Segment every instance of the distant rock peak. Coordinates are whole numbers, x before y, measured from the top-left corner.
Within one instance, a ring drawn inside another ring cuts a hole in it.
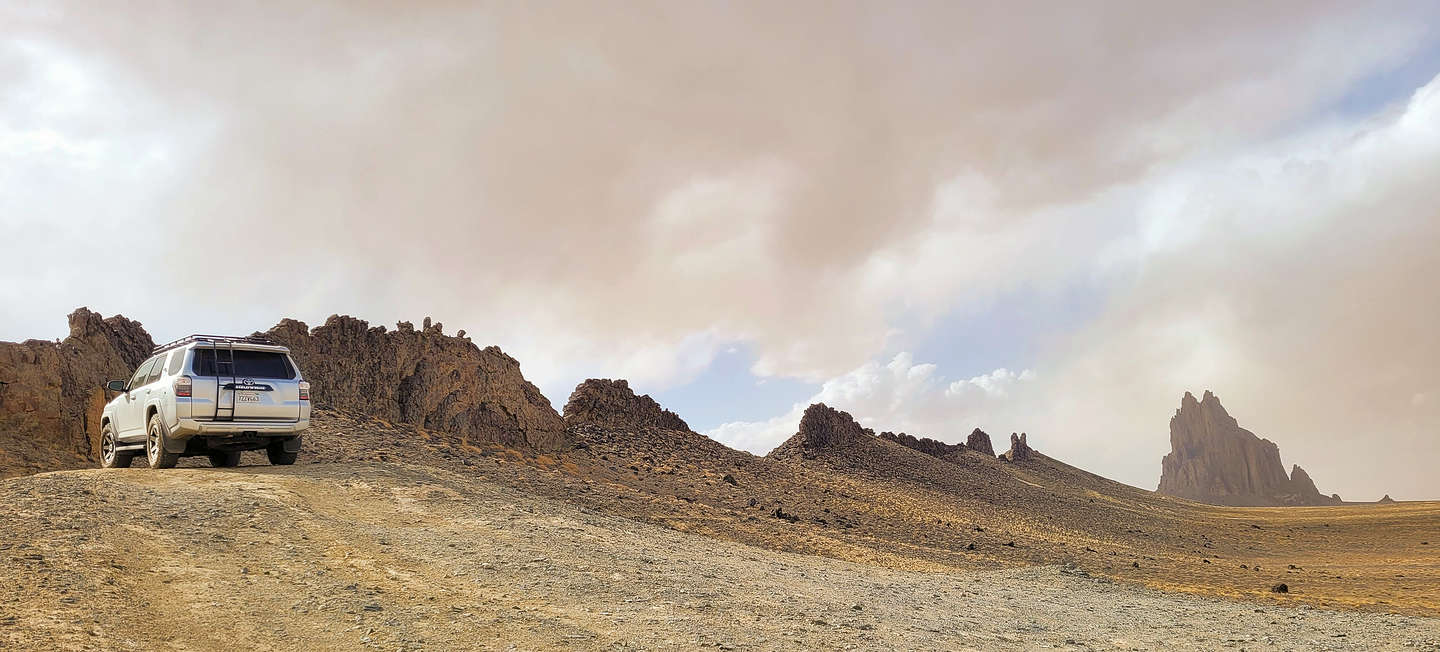
[[[1162,459],[1162,477],[1157,492],[1207,503],[1233,505],[1312,505],[1333,504],[1337,501],[1320,493],[1308,474],[1296,464],[1288,475],[1282,466],[1278,445],[1239,426],[1211,391],[1206,390],[1198,402],[1188,390],[1182,397],[1180,407],[1170,421],[1171,452]]]
[[[562,412],[567,425],[591,424],[614,428],[633,428],[654,427],[666,430],[690,431],[689,425],[675,413],[664,408],[648,395],[636,395],[625,379],[588,379],[576,387]]]
[[[965,445],[971,449],[989,456],[994,456],[995,454],[991,440],[988,434],[979,428],[975,428],[967,438]]]
[[[848,413],[828,406],[822,403],[811,404],[804,412],[796,434],[771,451],[766,457],[779,458],[811,458],[822,452],[848,448],[863,441],[877,438],[873,431],[863,427]]]

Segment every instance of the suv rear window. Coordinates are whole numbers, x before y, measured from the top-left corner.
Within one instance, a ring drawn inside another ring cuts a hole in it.
[[[192,367],[195,374],[201,376],[213,376],[217,374],[216,364],[218,353],[219,375],[251,378],[294,379],[296,374],[286,355],[278,352],[235,349],[234,353],[234,370],[231,369],[231,351],[227,349],[196,349]]]

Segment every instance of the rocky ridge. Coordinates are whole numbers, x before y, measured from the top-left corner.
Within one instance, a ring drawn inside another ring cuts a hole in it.
[[[933,439],[913,436],[902,432],[898,434],[886,431],[878,435],[881,439],[885,439],[932,456],[942,458],[948,455],[962,453],[967,447],[962,444],[949,444]]]
[[[553,450],[568,445],[564,422],[537,388],[522,377],[518,362],[495,347],[479,348],[464,336],[445,336],[441,326],[426,319],[421,329],[402,321],[394,332],[348,316],[333,316],[313,331],[301,322],[287,318],[263,334],[289,347],[311,383],[315,404],[443,431],[516,449]],[[102,386],[107,380],[127,378],[137,365],[152,353],[155,343],[140,323],[118,315],[107,318],[81,307],[69,316],[70,334],[62,341],[29,340],[19,343],[0,342],[0,476],[87,466],[98,458],[99,416],[108,397]]]
[[[1288,475],[1282,465],[1277,445],[1239,426],[1213,393],[1206,391],[1200,401],[1187,391],[1170,423],[1172,451],[1163,458],[1161,478],[1157,492],[1212,504],[1240,506],[1312,505],[1338,504],[1338,500],[1320,493],[1308,473],[1296,465]]]
[[[68,468],[97,459],[101,411],[108,398],[103,386],[107,380],[126,378],[151,352],[155,344],[140,323],[118,315],[106,318],[83,307],[69,314],[69,334],[63,341],[29,340],[20,343],[0,342],[0,475]]]
[[[463,335],[446,336],[441,325],[426,318],[419,330],[409,322],[400,321],[394,331],[348,316],[332,315],[323,325],[310,329],[302,322],[287,318],[262,334],[288,347],[312,384],[312,395],[317,405],[352,411],[521,449],[554,450],[567,446],[563,421],[539,390],[522,376],[518,361],[494,346],[481,349]]]

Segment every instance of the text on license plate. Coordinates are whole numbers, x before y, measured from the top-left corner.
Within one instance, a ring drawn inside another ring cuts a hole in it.
[[[260,396],[259,392],[247,391],[242,391],[237,393],[237,402],[256,403],[260,403]]]

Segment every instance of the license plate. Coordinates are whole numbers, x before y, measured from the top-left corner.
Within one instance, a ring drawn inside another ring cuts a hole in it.
[[[237,393],[237,402],[254,403],[260,403],[260,392],[242,391]]]

